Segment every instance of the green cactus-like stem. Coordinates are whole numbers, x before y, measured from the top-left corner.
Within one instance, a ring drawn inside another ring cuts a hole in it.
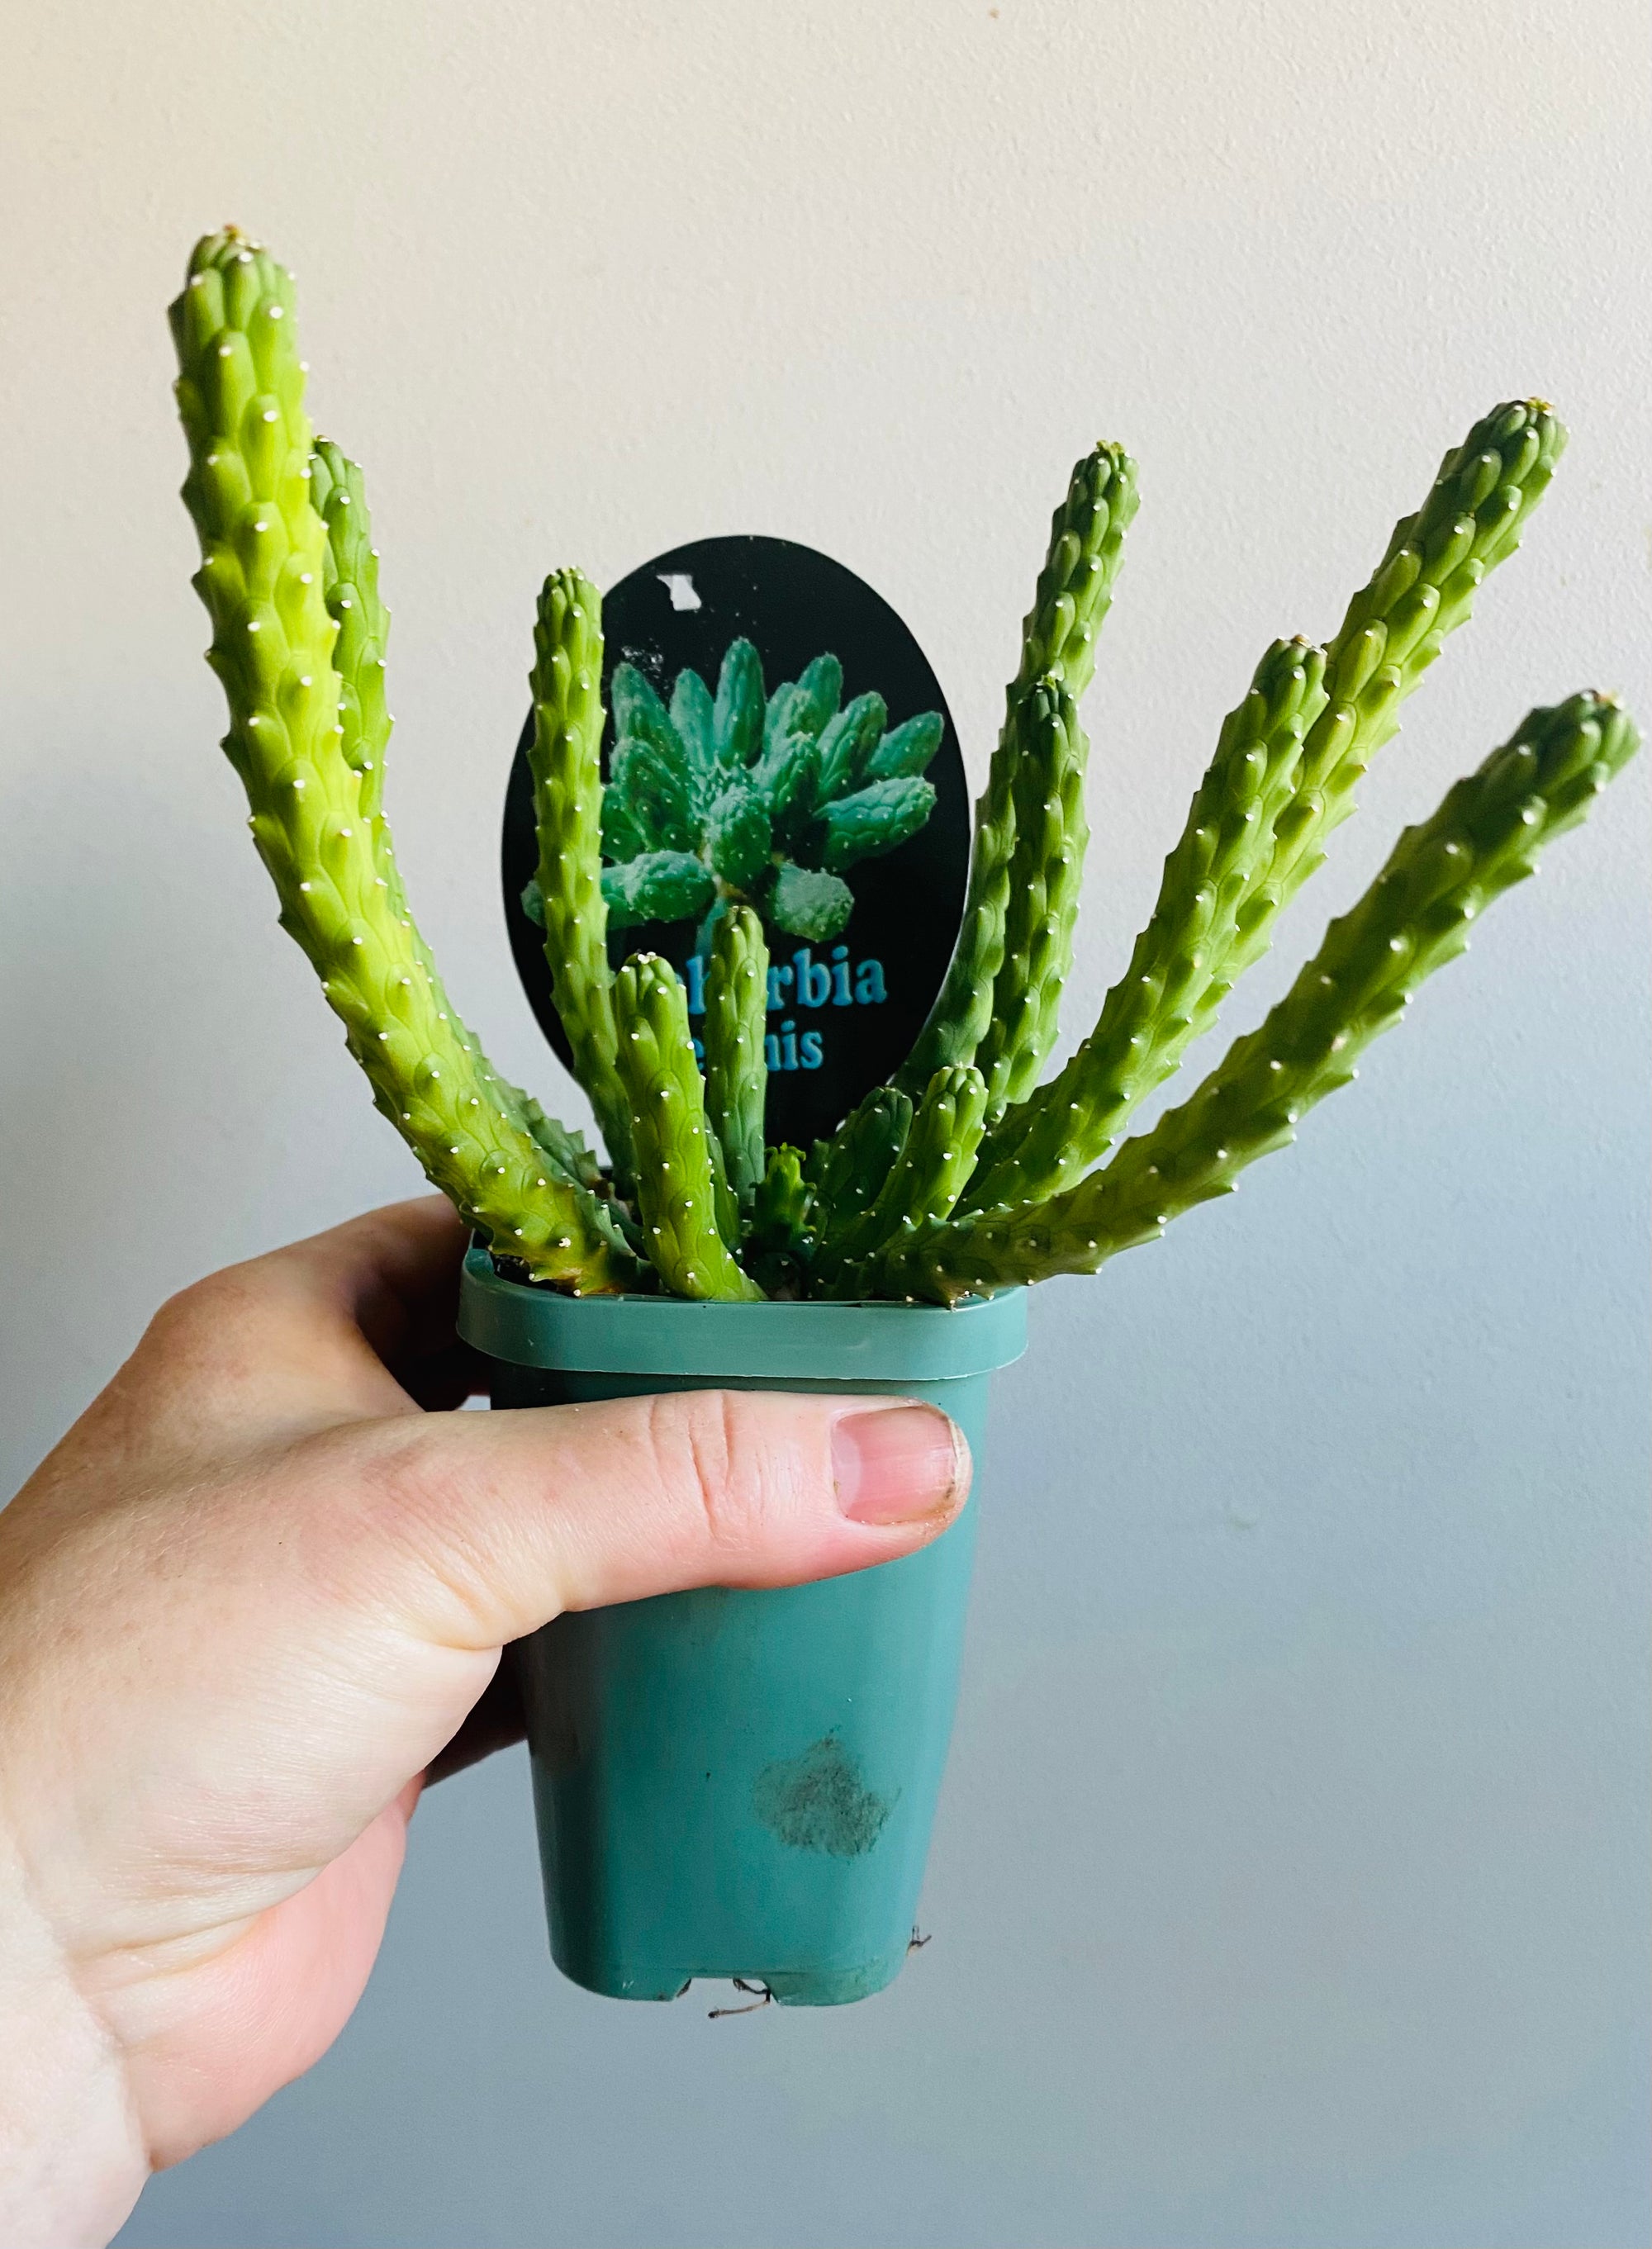
[[[809,1233],[815,1192],[805,1175],[802,1152],[783,1143],[768,1148],[764,1173],[753,1196],[749,1228],[750,1237],[767,1248],[781,1247],[797,1253]]]
[[[532,685],[534,719],[529,751],[540,856],[537,873],[554,1004],[618,1179],[628,1182],[635,1174],[627,1102],[616,1069],[611,974],[607,956],[607,910],[602,884],[601,836],[602,794],[600,759],[604,716],[601,696],[602,648],[601,595],[577,570],[564,569],[547,578],[538,605]]]
[[[768,1150],[765,1172],[752,1197],[747,1227],[744,1262],[767,1295],[795,1298],[804,1293],[816,1242],[811,1223],[815,1193],[805,1174],[802,1152],[783,1143]]]
[[[359,805],[365,817],[375,818],[382,808],[386,758],[393,723],[386,704],[385,684],[389,620],[378,585],[378,561],[361,470],[334,442],[318,438],[311,462],[311,500],[327,530],[325,602],[338,628],[331,657],[340,680],[341,751],[347,762],[361,774]]]
[[[338,629],[333,649],[333,665],[339,677],[339,753],[359,777],[358,808],[390,911],[403,918],[437,1014],[457,1021],[431,953],[407,911],[404,892],[382,807],[383,781],[392,723],[384,696],[389,618],[378,586],[378,561],[361,471],[334,442],[318,438],[311,462],[311,499],[325,526],[325,601]],[[564,1179],[593,1189],[598,1185],[597,1167],[578,1137],[546,1113],[537,1102],[497,1076],[473,1037],[468,1035],[478,1076],[487,1082],[487,1098],[531,1136]],[[598,1215],[609,1237],[622,1245],[611,1206],[599,1201]]]
[[[1006,1114],[983,1141],[977,1173],[961,1199],[967,1209],[1040,1200],[1096,1163],[1140,1100],[1174,1070],[1189,1042],[1207,1028],[1240,971],[1264,947],[1274,900],[1261,886],[1272,861],[1275,828],[1288,803],[1305,734],[1325,704],[1322,652],[1296,641],[1276,643],[1262,661],[1247,697],[1224,720],[1215,756],[1194,798],[1181,836],[1165,863],[1159,898],[1124,975],[1107,995],[1097,1028],[1052,1081]]]
[[[602,1183],[601,1166],[582,1136],[544,1111],[536,1098],[519,1089],[505,1086],[505,1091],[515,1100],[527,1127],[537,1144],[564,1175],[591,1189],[596,1190]]]
[[[927,1224],[949,1215],[969,1174],[984,1121],[988,1097],[985,1079],[974,1066],[954,1066],[935,1074],[919,1104],[902,1152],[873,1209],[881,1228],[891,1233]]]
[[[911,1097],[894,1087],[882,1086],[874,1090],[845,1120],[829,1142],[816,1142],[808,1169],[816,1194],[816,1228],[822,1256],[829,1256],[846,1231],[874,1204],[905,1145],[914,1111]]]
[[[1277,818],[1271,863],[1257,888],[1266,904],[1255,926],[1256,953],[1264,949],[1273,920],[1323,862],[1325,839],[1354,810],[1354,791],[1374,755],[1398,731],[1401,706],[1437,657],[1447,635],[1467,621],[1484,575],[1516,551],[1525,519],[1546,491],[1567,438],[1564,426],[1545,402],[1534,400],[1502,404],[1477,422],[1460,445],[1447,454],[1422,507],[1398,523],[1377,571],[1353,599],[1325,654],[1325,705],[1305,738],[1290,800]]]
[[[823,1293],[843,1297],[869,1297],[885,1294],[885,1258],[891,1255],[898,1272],[902,1247],[951,1213],[972,1168],[987,1110],[988,1089],[980,1070],[966,1064],[936,1072],[918,1104],[903,1148],[873,1205],[840,1236],[831,1255],[816,1268]]]
[[[723,1154],[728,1182],[740,1204],[746,1205],[764,1177],[766,1164],[764,1131],[767,1073],[764,1041],[767,989],[768,955],[759,916],[748,907],[735,906],[719,916],[713,928],[703,1028],[706,1111]]]
[[[1074,466],[1066,496],[1052,515],[1050,538],[1031,609],[1023,622],[1022,653],[1015,686],[1022,690],[1044,676],[1061,678],[1075,703],[1081,701],[1094,673],[1096,637],[1107,614],[1121,556],[1123,540],[1139,508],[1135,463],[1121,445],[1102,442]]]
[[[647,953],[630,959],[613,979],[613,1007],[618,1034],[617,1069],[630,1106],[629,1126],[637,1164],[637,1197],[649,1255],[667,1289],[678,1296],[700,1300],[756,1301],[764,1293],[741,1269],[719,1234],[715,1203],[715,1182],[700,1074],[694,1057],[685,988],[668,962]]]
[[[1564,425],[1545,402],[1533,400],[1501,404],[1476,423],[1461,444],[1447,454],[1422,507],[1397,525],[1379,568],[1353,600],[1326,653],[1325,684],[1329,700],[1305,741],[1292,805],[1280,821],[1271,879],[1282,906],[1321,862],[1323,839],[1353,810],[1353,792],[1373,757],[1398,730],[1400,706],[1438,655],[1446,636],[1467,620],[1483,576],[1516,550],[1525,521],[1548,486],[1567,438]]]
[[[994,984],[1002,960],[1015,833],[1013,781],[1023,746],[1021,715],[1025,703],[1015,703],[1006,719],[975,813],[966,900],[959,937],[940,991],[908,1056],[892,1081],[908,1094],[921,1088],[938,1068],[971,1063],[990,1021]]]
[[[1423,506],[1397,525],[1379,568],[1353,600],[1324,661],[1324,693],[1293,765],[1278,774],[1290,785],[1258,818],[1243,849],[1249,873],[1230,918],[1235,939],[1216,966],[1216,949],[1207,947],[1195,987],[1146,1023],[1131,979],[1164,966],[1165,939],[1186,959],[1198,947],[1196,920],[1181,945],[1174,913],[1143,934],[1152,957],[1110,994],[1096,1030],[1058,1076],[1007,1114],[983,1147],[981,1174],[964,1197],[970,1208],[1045,1198],[1084,1174],[1102,1155],[1140,1098],[1167,1076],[1242,971],[1265,951],[1279,913],[1323,862],[1325,838],[1353,811],[1353,791],[1373,756],[1398,730],[1400,706],[1438,655],[1445,636],[1466,620],[1483,575],[1516,549],[1525,519],[1546,490],[1566,435],[1549,407],[1536,401],[1504,404],[1483,418],[1446,457]],[[1263,674],[1279,660],[1280,643],[1264,659],[1256,684],[1267,695]]]
[[[1025,691],[1024,747],[1013,781],[1015,840],[1009,870],[1003,955],[993,990],[992,1014],[975,1055],[986,1083],[988,1114],[995,1117],[1032,1088],[1057,1035],[1060,999],[1070,966],[1088,831],[1083,799],[1089,746],[1072,698],[1059,678],[1038,680]]]
[[[281,924],[309,955],[381,1109],[411,1145],[429,1176],[500,1252],[519,1258],[534,1276],[582,1291],[621,1289],[635,1264],[609,1237],[591,1195],[559,1174],[522,1122],[519,1107],[444,999],[396,885],[377,798],[382,758],[371,775],[345,755],[344,743],[384,742],[348,640],[359,702],[352,712],[333,657],[340,628],[327,608],[328,531],[312,499],[313,437],[305,402],[290,277],[258,246],[228,230],[197,244],[170,319],[181,369],[176,392],[192,461],[182,492],[200,536],[203,562],[194,581],[213,622],[210,662],[224,687],[231,720],[224,747],[247,791],[253,838],[279,891]]]
[[[731,1184],[721,1145],[715,1131],[707,1127],[706,1140],[712,1181],[712,1206],[717,1231],[725,1248],[738,1258],[741,1245],[742,1221],[740,1201]]]
[[[1583,817],[1593,797],[1633,755],[1639,739],[1630,719],[1612,699],[1582,693],[1559,705],[1532,712],[1511,739],[1451,789],[1429,821],[1405,831],[1380,875],[1351,911],[1332,924],[1321,948],[1258,1029],[1240,1039],[1190,1099],[1123,1147],[1105,1168],[1043,1205],[930,1228],[895,1263],[890,1279],[908,1295],[940,1299],[1095,1268],[1121,1249],[1156,1237],[1180,1211],[1231,1191],[1245,1166],[1291,1140],[1300,1116],[1354,1076],[1359,1054],[1380,1032],[1396,1022],[1421,980],[1466,947],[1469,923],[1496,897],[1532,872],[1538,849]]]
[[[1008,692],[1006,719],[976,812],[969,876],[960,936],[938,999],[894,1083],[910,1094],[919,1091],[938,1068],[973,1062],[992,1020],[996,982],[1003,959],[1015,838],[1014,787],[1016,768],[1029,752],[1026,691],[1040,677],[1059,677],[1076,705],[1093,676],[1096,636],[1110,606],[1125,533],[1138,506],[1134,463],[1119,445],[1100,444],[1075,466],[1067,496],[1052,518],[1051,536],[1032,609],[1024,622],[1021,666]],[[1074,883],[1082,876],[1082,859],[1075,859]]]

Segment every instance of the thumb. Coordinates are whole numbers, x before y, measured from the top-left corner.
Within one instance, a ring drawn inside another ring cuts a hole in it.
[[[834,1575],[896,1559],[927,1544],[954,1519],[968,1492],[971,1461],[964,1435],[938,1407],[902,1398],[702,1390],[591,1404],[396,1419],[314,1440],[364,1448],[354,1475],[330,1483],[334,1586],[357,1585],[414,1636],[450,1647],[484,1651],[525,1635],[560,1613],[704,1585],[774,1586]]]
[[[922,1547],[953,1521],[968,1489],[967,1446],[946,1415],[899,1397],[703,1391],[552,1408],[403,1415],[338,1422],[254,1459],[233,1482],[124,1505],[112,1527],[96,1523],[52,1572],[73,1627],[36,1633],[40,1647],[75,1651],[79,1665],[69,1699],[80,1757],[76,1791],[93,1831],[79,1852],[74,1924],[88,1953],[126,1943],[125,1900],[176,1880],[214,1929],[275,1903],[346,1850],[451,1741],[493,1677],[500,1648],[562,1613],[706,1585],[779,1585],[891,1561]],[[8,1748],[56,1755],[61,1722],[10,1729]],[[43,1709],[62,1670],[40,1665]]]

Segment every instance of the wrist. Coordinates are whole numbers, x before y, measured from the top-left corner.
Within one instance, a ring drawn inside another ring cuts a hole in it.
[[[0,1825],[0,2238],[12,2249],[100,2249],[125,2222],[150,2171],[130,2099],[123,2059],[114,2039],[79,1992],[55,1936],[31,1896],[25,1870]]]

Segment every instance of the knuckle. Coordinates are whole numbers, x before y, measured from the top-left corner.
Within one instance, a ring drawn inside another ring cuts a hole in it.
[[[189,1420],[210,1416],[247,1372],[249,1358],[244,1287],[232,1272],[214,1275],[189,1285],[164,1302],[151,1318],[120,1380],[134,1376],[152,1413],[168,1416],[182,1411]]]
[[[218,1296],[218,1276],[215,1275],[188,1285],[164,1300],[151,1316],[143,1339],[149,1347],[173,1351],[186,1347],[195,1336],[210,1331],[214,1320],[213,1306]]]
[[[335,1601],[403,1621],[455,1644],[485,1647],[494,1640],[499,1602],[497,1562],[485,1530],[492,1512],[466,1469],[463,1453],[413,1419],[355,1423],[306,1440],[297,1460],[308,1503],[299,1512],[306,1531],[302,1558],[308,1575]]]
[[[720,1389],[658,1394],[648,1402],[647,1434],[662,1485],[670,1499],[688,1498],[699,1509],[714,1545],[731,1548],[746,1543],[765,1513],[766,1480],[749,1404],[742,1393]]]
[[[196,1360],[220,1354],[249,1307],[249,1290],[239,1269],[231,1268],[191,1283],[162,1303],[151,1319],[142,1341],[147,1351],[169,1358]]]

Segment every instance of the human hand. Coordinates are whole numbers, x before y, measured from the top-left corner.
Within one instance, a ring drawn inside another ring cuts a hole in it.
[[[0,1517],[0,2238],[16,2249],[102,2241],[120,2225],[148,2174],[231,2129],[327,2048],[358,1999],[379,1945],[412,1811],[425,1781],[510,1735],[485,1702],[504,1646],[561,1613],[705,1585],[781,1585],[896,1559],[944,1530],[968,1489],[967,1449],[943,1414],[899,1400],[706,1392],[489,1415],[432,1411],[463,1401],[475,1365],[452,1336],[464,1230],[442,1200],[397,1205],[203,1281],[163,1306],[129,1361]]]

